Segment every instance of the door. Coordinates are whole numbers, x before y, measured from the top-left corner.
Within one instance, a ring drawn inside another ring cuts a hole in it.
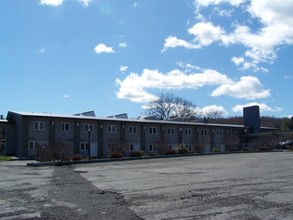
[[[90,153],[91,157],[97,157],[98,155],[98,153],[97,142],[91,142],[90,145]]]

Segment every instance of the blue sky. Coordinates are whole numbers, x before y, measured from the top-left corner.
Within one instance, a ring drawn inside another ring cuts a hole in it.
[[[1,98],[0,113],[5,115],[8,111],[45,112],[61,114],[72,114],[92,110],[99,116],[105,116],[127,112],[131,118],[144,114],[144,104],[154,99],[162,92],[169,92],[193,102],[203,115],[215,111],[222,112],[226,117],[242,115],[242,107],[249,105],[260,105],[261,115],[280,117],[291,116],[293,111],[292,99],[293,51],[293,0],[287,0],[229,0],[88,0],[0,0],[0,58]]]

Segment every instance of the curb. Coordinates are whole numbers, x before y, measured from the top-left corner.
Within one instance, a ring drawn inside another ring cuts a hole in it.
[[[163,155],[155,156],[135,157],[131,157],[115,158],[111,159],[107,158],[101,159],[83,160],[73,161],[63,161],[45,162],[41,162],[27,163],[26,165],[30,167],[34,167],[53,166],[65,166],[81,164],[102,163],[114,162],[121,161],[145,160],[153,159],[172,158],[189,157],[196,156],[200,156],[221,155],[229,154],[256,153],[268,153],[268,152],[272,153],[283,152],[283,150],[276,150],[272,151],[264,151],[252,152],[246,151],[248,152],[238,151],[233,152],[213,153],[192,154]]]

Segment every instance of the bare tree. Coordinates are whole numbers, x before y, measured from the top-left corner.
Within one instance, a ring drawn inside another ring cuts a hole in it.
[[[196,114],[196,106],[191,102],[180,97],[176,97],[171,93],[161,93],[157,99],[148,103],[147,103],[146,107],[147,105],[146,115],[151,116],[153,116],[160,120],[165,120],[169,119],[173,117],[180,117],[185,121],[189,119]]]
[[[195,116],[196,112],[195,113],[196,106],[192,102],[185,99],[179,97],[175,97],[175,103],[174,107],[175,115],[178,117],[180,117],[184,120],[182,121],[186,121],[188,120],[194,116]]]

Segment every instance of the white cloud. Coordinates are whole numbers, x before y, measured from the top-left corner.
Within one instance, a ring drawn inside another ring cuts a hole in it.
[[[95,52],[99,54],[102,53],[115,53],[115,52],[112,47],[109,47],[102,43],[98,44],[95,48]]]
[[[245,0],[195,0],[197,18],[201,20],[188,29],[189,34],[194,36],[193,41],[187,41],[183,39],[179,39],[175,36],[166,38],[164,46],[164,50],[180,46],[189,49],[195,49],[207,46],[217,41],[220,45],[230,46],[231,45],[242,45],[246,48],[242,56],[243,58],[243,62],[238,62],[232,59],[232,61],[242,69],[246,70],[251,69],[256,72],[259,71],[267,72],[267,68],[259,67],[262,63],[273,63],[277,57],[277,52],[281,46],[293,44],[293,12],[293,1],[291,0],[282,1],[278,0],[253,0],[249,1]],[[204,8],[213,5],[217,6],[222,4],[228,4],[232,7],[237,7],[241,6],[243,13],[248,13],[251,18],[254,19],[254,24],[259,23],[258,27],[252,29],[248,26],[252,24],[248,21],[240,25],[239,24],[235,26],[235,21],[229,25],[235,28],[230,32],[225,31],[224,27],[216,26],[209,19],[199,12]]]
[[[224,4],[222,3],[230,4],[230,5],[238,7],[238,6],[246,1],[247,0],[195,0],[195,4],[200,7],[206,7],[210,5],[215,5]]]
[[[243,108],[246,107],[257,105],[260,107],[260,112],[280,112],[282,109],[279,107],[271,107],[266,104],[262,103],[253,102],[249,103],[242,105],[237,105],[232,108],[233,112],[241,112],[241,113],[243,112]]]
[[[120,68],[120,72],[123,72],[123,74],[126,70],[127,72],[128,66],[122,66],[121,64]]]
[[[292,79],[292,75],[286,75],[285,77],[284,75],[284,80],[288,80]]]
[[[132,6],[134,8],[138,6],[138,3],[136,2],[134,2]]]
[[[40,3],[41,5],[45,5],[56,6],[54,7],[58,6],[62,5],[62,4],[64,0],[41,0]]]
[[[43,5],[56,6],[54,7],[61,6],[65,0],[40,0],[40,4]],[[80,3],[85,7],[87,7],[92,0],[75,0],[75,1]]]
[[[119,47],[123,48],[127,48],[128,46],[126,42],[121,42],[120,44],[119,42]]]
[[[66,99],[70,98],[70,95],[67,94],[62,97]]]
[[[244,63],[244,58],[242,57],[232,57],[231,61],[234,63],[236,64],[234,65],[238,65],[237,66]]]
[[[214,117],[223,117],[227,115],[228,115],[228,113],[223,106],[212,105],[210,106],[206,106],[201,109],[202,110],[202,114],[207,117],[213,116]]]
[[[79,2],[85,7],[87,7],[92,0],[76,0]]]
[[[200,73],[187,74],[181,71],[175,69],[167,73],[160,73],[159,71],[155,70],[144,69],[141,75],[134,73],[130,73],[124,80],[116,79],[116,83],[119,87],[119,91],[117,93],[117,97],[123,99],[128,99],[134,102],[147,102],[157,97],[146,90],[153,89],[161,89],[165,90],[176,89],[181,89],[185,88],[194,89],[205,86],[227,84],[234,82],[228,78],[224,75],[214,70],[209,69],[204,71]]]
[[[169,48],[182,47],[188,48],[189,49],[196,48],[196,46],[190,43],[189,43],[186,41],[173,36],[169,36],[169,37],[165,39],[164,48],[162,51],[164,51]]]
[[[240,81],[232,83],[224,84],[223,84],[216,89],[212,92],[212,96],[217,96],[226,95],[237,98],[242,99],[249,99],[249,100],[266,98],[270,96],[270,90],[264,89],[263,87],[257,78],[252,76],[244,76],[240,78]]]
[[[224,34],[224,32],[221,27],[217,26],[215,26],[210,22],[201,22],[196,24],[187,31],[191,34],[194,35],[195,35],[195,39],[192,41],[196,42],[197,45],[198,43],[198,48],[200,48],[203,46],[207,46],[216,41],[220,40],[222,35]]]

